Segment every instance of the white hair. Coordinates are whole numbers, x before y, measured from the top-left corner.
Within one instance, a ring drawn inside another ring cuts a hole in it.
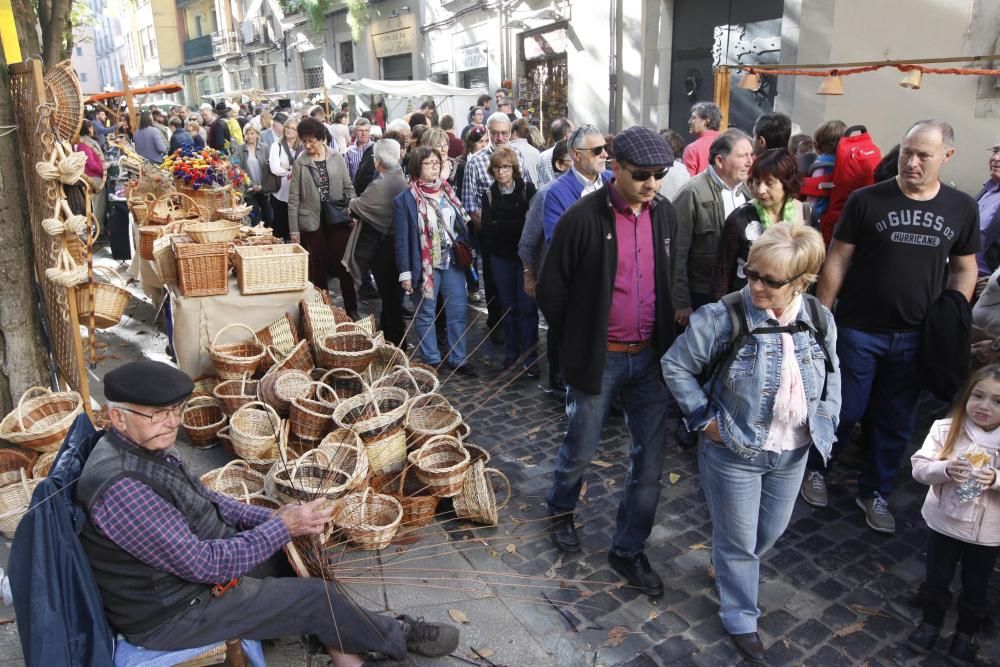
[[[495,122],[501,122],[510,126],[511,122],[509,117],[507,114],[498,111],[491,114],[488,118],[486,122],[486,126],[489,127],[489,125]]]
[[[373,157],[377,161],[387,170],[394,170],[400,167],[400,143],[394,139],[389,138],[387,139],[380,139],[375,145],[373,151]]]
[[[371,127],[371,122],[367,119],[363,117],[357,118],[354,124],[354,128],[363,127]]]
[[[386,127],[386,132],[400,132],[405,133],[410,131],[410,127],[407,121],[401,119],[397,119],[388,123]]]
[[[382,136],[382,128],[376,124],[372,124],[370,128],[370,137],[376,140],[380,139]]]

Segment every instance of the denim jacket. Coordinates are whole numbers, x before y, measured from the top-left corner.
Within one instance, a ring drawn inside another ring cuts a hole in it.
[[[755,459],[767,441],[780,375],[781,351],[781,333],[751,335],[737,353],[724,378],[720,373],[712,386],[699,384],[699,376],[710,366],[712,361],[725,353],[734,335],[732,322],[724,304],[717,302],[703,307],[693,313],[688,327],[661,359],[662,372],[666,383],[686,417],[684,421],[690,431],[701,430],[716,417],[724,444],[739,456],[749,460]],[[792,334],[808,406],[808,426],[812,441],[826,461],[830,455],[839,418],[841,399],[841,378],[836,352],[836,327],[830,310],[821,308],[827,319],[827,339],[824,346],[832,357],[833,372],[827,374],[824,349],[807,330]],[[748,287],[741,291],[749,331],[762,326],[776,326],[776,322],[750,303]],[[812,327],[809,309],[804,302],[796,319]],[[826,399],[822,398],[824,378],[826,382]]]

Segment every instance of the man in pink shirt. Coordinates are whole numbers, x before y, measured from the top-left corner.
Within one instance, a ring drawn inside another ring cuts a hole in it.
[[[719,134],[721,123],[721,112],[718,106],[710,102],[699,102],[692,106],[691,113],[688,123],[689,132],[697,138],[684,149],[682,160],[691,176],[695,176],[704,171],[710,165],[709,156],[711,144]]]

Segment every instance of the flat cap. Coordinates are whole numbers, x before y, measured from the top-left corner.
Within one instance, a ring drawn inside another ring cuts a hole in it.
[[[613,148],[614,158],[619,161],[624,161],[636,167],[668,167],[673,164],[674,158],[671,148],[664,138],[653,130],[643,127],[635,126],[624,130],[615,136],[613,140]]]
[[[142,360],[126,364],[107,373],[104,379],[105,398],[109,401],[135,404],[144,406],[157,407],[174,405],[186,399],[194,390],[194,384],[188,375],[174,367],[165,363],[149,360]]]

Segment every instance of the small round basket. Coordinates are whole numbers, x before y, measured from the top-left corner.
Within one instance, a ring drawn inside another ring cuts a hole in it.
[[[365,371],[375,356],[379,343],[353,323],[342,323],[335,326],[335,332],[327,335],[316,341],[316,364],[325,368],[344,368],[352,370],[358,373]]]
[[[222,409],[220,402],[213,397],[200,396],[189,400],[181,415],[181,424],[193,447],[197,449],[209,449],[218,445],[217,434],[226,424],[228,418]]]
[[[297,437],[310,440],[319,440],[334,428],[333,413],[339,401],[336,393],[326,385],[316,381],[313,385],[315,390],[313,396],[297,396],[292,399],[289,412],[291,430]]]
[[[76,392],[54,392],[44,387],[36,386],[30,388],[23,393],[15,409],[0,421],[0,439],[19,446],[39,452],[53,452],[58,450],[74,420],[83,410],[82,396]]]
[[[232,416],[230,422],[230,436],[235,453],[243,459],[270,460],[276,459],[283,429],[282,420],[270,405],[257,401],[252,401],[239,408]]]
[[[377,492],[392,496],[399,501],[403,509],[403,516],[400,528],[411,529],[419,528],[428,525],[433,521],[440,498],[430,493],[428,487],[418,480],[415,475],[408,474],[413,468],[409,465],[399,472],[380,475],[372,479],[371,486]]]
[[[375,493],[368,487],[361,493],[351,493],[337,502],[331,517],[332,524],[351,542],[362,550],[376,550],[385,548],[391,543],[402,520],[403,511],[399,501],[392,496]]]
[[[33,469],[39,456],[37,452],[13,447],[0,448],[0,486],[21,482],[23,475],[33,476]]]
[[[227,220],[215,220],[213,221],[204,221],[187,223],[184,228],[185,231],[196,243],[228,242],[236,239],[239,235],[240,224]]]
[[[227,380],[218,383],[212,391],[212,395],[219,401],[223,411],[231,417],[239,408],[248,403],[257,400],[257,393],[258,381],[249,379],[249,374],[245,374],[241,379]]]
[[[432,494],[442,497],[453,497],[462,492],[465,476],[469,466],[470,455],[458,439],[450,436],[436,436],[429,440],[419,449],[409,454],[408,461],[415,466],[415,472],[419,480],[427,485]]]
[[[19,482],[0,487],[0,532],[9,538],[13,538],[21,519],[30,506],[31,496],[38,481],[29,478],[27,471],[24,471]]]
[[[496,525],[499,521],[499,511],[509,502],[511,495],[511,486],[509,481],[503,473],[495,469],[486,467],[482,461],[476,461],[468,469],[461,492],[452,499],[457,517],[463,518],[486,525]],[[496,476],[506,489],[504,500],[498,504],[495,491],[489,479],[490,475]]]
[[[409,405],[405,421],[408,448],[412,451],[418,448],[434,436],[443,435],[457,436],[462,420],[461,414],[450,406],[446,399],[437,394],[427,394],[414,398]]]
[[[228,497],[240,500],[260,493],[264,488],[264,476],[255,470],[243,460],[235,459],[220,468],[209,471],[200,477],[206,487]]]
[[[253,376],[265,354],[265,347],[258,340],[254,331],[244,324],[234,323],[224,327],[217,332],[210,345],[209,352],[218,376],[221,380],[240,379],[247,373]],[[243,328],[251,334],[251,340],[247,340],[222,344],[218,343],[219,336],[224,332],[232,327]]]

